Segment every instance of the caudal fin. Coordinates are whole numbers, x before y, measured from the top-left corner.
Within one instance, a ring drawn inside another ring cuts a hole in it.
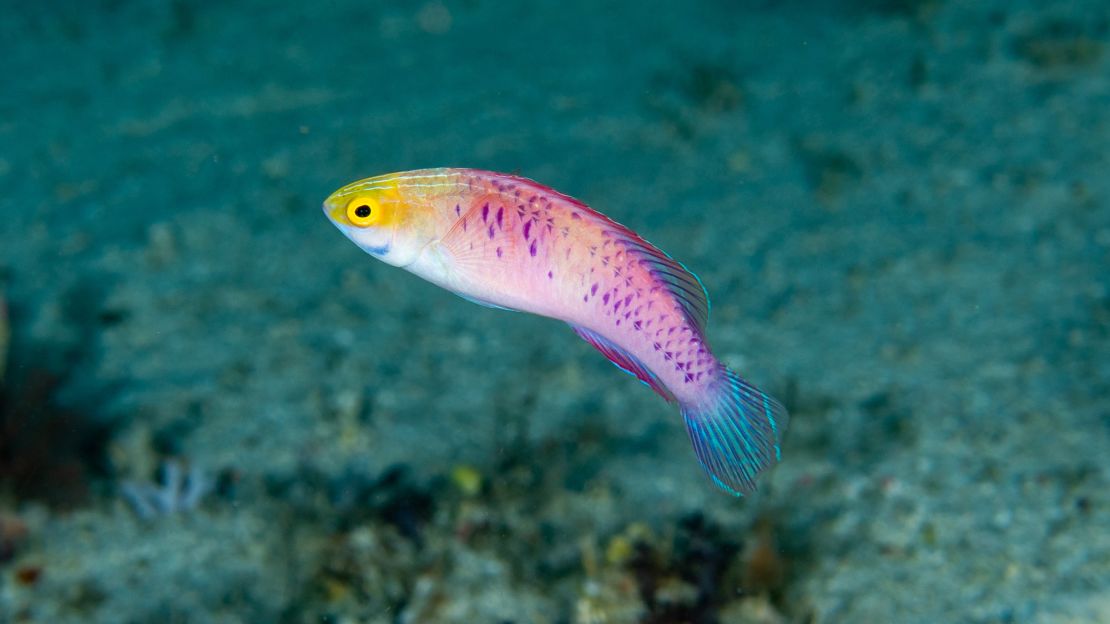
[[[699,462],[718,486],[737,496],[753,492],[756,488],[755,477],[781,459],[780,441],[789,419],[786,409],[778,402],[741,378],[723,365],[718,384],[702,402],[682,404],[682,413]]]

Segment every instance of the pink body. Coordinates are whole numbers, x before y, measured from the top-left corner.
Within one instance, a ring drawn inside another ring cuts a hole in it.
[[[408,269],[435,283],[480,302],[555,318],[597,333],[631,354],[653,373],[677,400],[694,402],[714,378],[719,365],[706,344],[700,329],[690,320],[666,282],[655,276],[641,254],[622,242],[634,233],[577,201],[526,179],[458,169],[454,180],[444,179],[442,188],[419,187],[434,196],[438,213],[448,216],[436,249],[430,248]],[[400,181],[397,189],[404,195],[406,182]]]

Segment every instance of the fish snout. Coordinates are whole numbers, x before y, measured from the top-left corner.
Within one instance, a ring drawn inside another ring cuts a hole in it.
[[[334,224],[338,226],[344,224],[345,205],[340,198],[333,194],[324,201],[321,207],[326,217]]]

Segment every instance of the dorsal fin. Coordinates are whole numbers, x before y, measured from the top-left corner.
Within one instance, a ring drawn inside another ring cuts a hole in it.
[[[616,232],[618,240],[622,240],[629,250],[641,256],[641,261],[651,272],[656,277],[665,283],[682,306],[688,318],[699,330],[704,331],[708,321],[710,306],[707,292],[700,279],[679,262],[624,227]]]
[[[617,366],[623,370],[635,376],[669,402],[674,401],[675,397],[651,371],[636,358],[606,338],[588,329],[571,324],[572,329],[584,340],[593,346]]]
[[[639,236],[631,230],[595,212],[610,226],[603,230],[603,234],[624,246],[628,252],[640,258],[640,262],[655,278],[659,279],[676,298],[690,322],[700,330],[704,331],[709,315],[710,305],[707,292],[699,278],[674,259]]]

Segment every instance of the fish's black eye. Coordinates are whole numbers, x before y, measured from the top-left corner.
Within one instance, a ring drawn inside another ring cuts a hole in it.
[[[361,228],[368,227],[378,220],[382,213],[380,206],[374,198],[366,196],[360,196],[350,200],[346,208],[346,216],[351,225]]]

